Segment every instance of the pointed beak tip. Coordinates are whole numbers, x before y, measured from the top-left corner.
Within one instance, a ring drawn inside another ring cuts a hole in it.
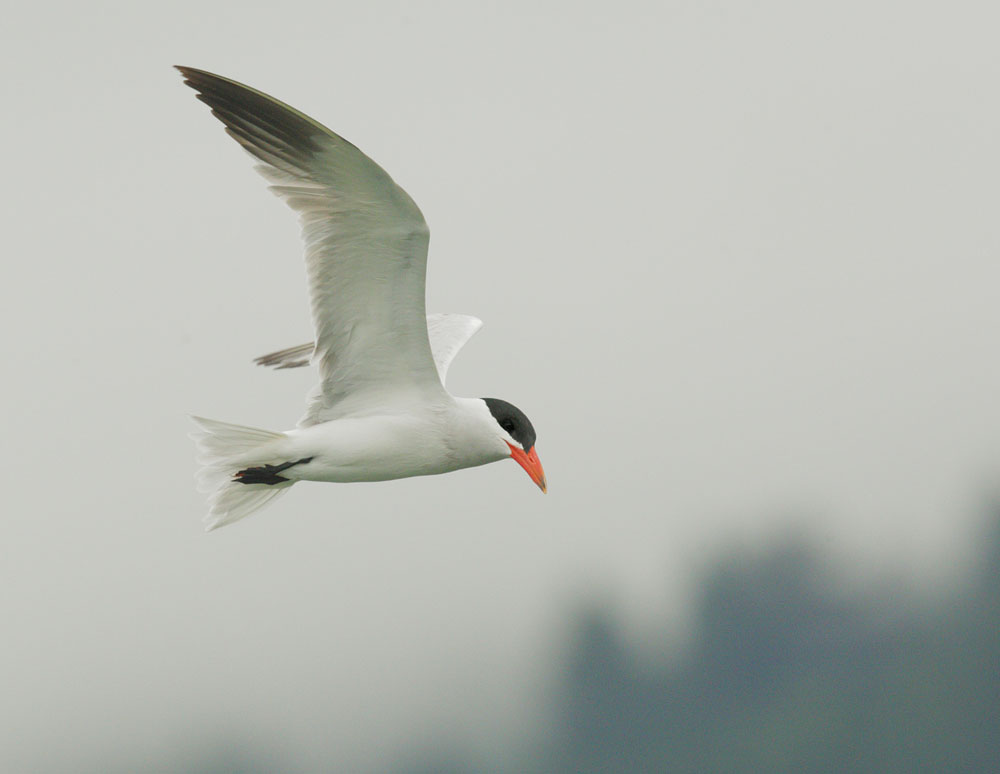
[[[547,484],[542,466],[533,447],[526,452],[519,448],[508,444],[511,450],[511,456],[528,474],[536,485],[540,488],[543,493],[547,493]]]

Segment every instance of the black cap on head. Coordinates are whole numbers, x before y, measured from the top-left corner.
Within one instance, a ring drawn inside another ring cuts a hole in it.
[[[511,404],[503,400],[494,398],[483,398],[492,415],[503,430],[519,443],[525,451],[530,451],[534,446],[536,439],[536,433],[530,421],[523,412]]]

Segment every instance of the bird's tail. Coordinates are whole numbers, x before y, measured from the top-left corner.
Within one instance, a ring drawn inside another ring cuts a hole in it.
[[[208,494],[209,510],[203,520],[207,531],[229,524],[247,516],[285,492],[294,482],[272,472],[275,468],[267,463],[280,456],[279,444],[288,437],[284,434],[191,416],[198,428],[190,434],[196,445],[196,458],[201,467],[196,476],[198,490]]]

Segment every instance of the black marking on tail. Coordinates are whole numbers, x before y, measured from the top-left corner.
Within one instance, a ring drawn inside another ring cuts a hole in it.
[[[243,469],[234,474],[233,482],[237,482],[245,484],[262,484],[273,485],[290,480],[278,474],[296,465],[312,462],[313,456],[295,461],[286,462],[279,465],[265,465]]]

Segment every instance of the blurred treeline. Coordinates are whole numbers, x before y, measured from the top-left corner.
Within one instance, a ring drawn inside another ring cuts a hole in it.
[[[764,553],[737,552],[719,559],[701,576],[691,637],[678,654],[676,641],[638,645],[623,634],[613,605],[588,611],[572,620],[563,657],[552,678],[551,717],[540,742],[510,740],[502,759],[480,759],[462,750],[416,751],[399,759],[393,774],[581,774],[589,772],[694,774],[784,772],[907,772],[1000,772],[1000,518],[981,542],[981,552],[961,583],[932,599],[898,585],[874,588],[839,582],[827,557],[805,542],[790,542]],[[186,764],[142,769],[194,774],[245,774],[302,770],[250,745],[222,744],[217,750],[181,753]],[[341,771],[333,760],[325,771]]]
[[[786,545],[761,556],[732,555],[707,572],[701,584],[692,639],[679,657],[664,645],[661,661],[626,641],[615,624],[615,610],[590,612],[577,623],[553,706],[555,732],[543,749],[525,750],[515,767],[520,772],[754,772],[1000,772],[1000,520],[962,586],[934,601],[893,589],[858,591],[834,580],[825,557],[801,543]],[[440,762],[399,768],[403,772],[490,772],[512,768],[487,761],[458,765],[446,754]]]

